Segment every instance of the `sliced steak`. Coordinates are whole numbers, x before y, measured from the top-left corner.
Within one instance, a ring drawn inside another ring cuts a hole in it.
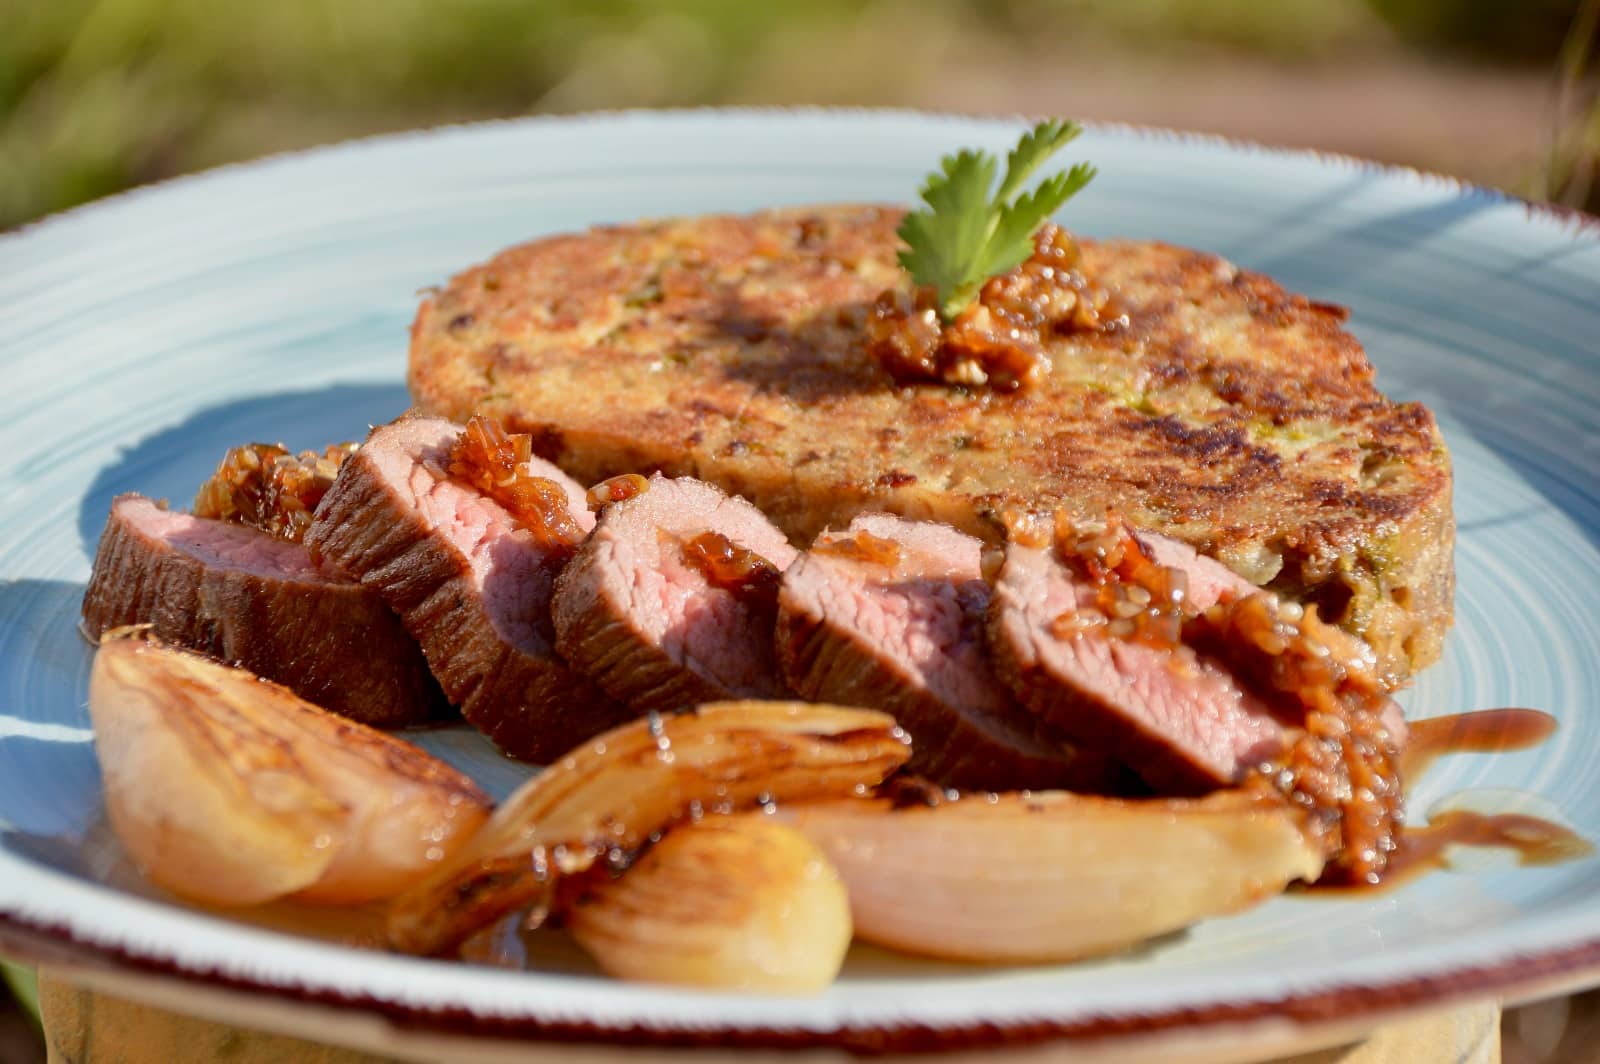
[[[914,739],[908,770],[950,787],[998,791],[1059,788],[1105,789],[1112,765],[1106,758],[1079,756],[1068,745],[1041,737],[1034,721],[992,673],[984,643],[984,619],[991,595],[981,571],[981,542],[948,526],[885,515],[856,516],[844,533],[826,533],[785,572],[780,591],[776,646],[780,665],[788,685],[807,699],[881,709],[892,714]]]
[[[1191,546],[1166,536],[1141,530],[1133,533],[1137,542],[1157,565],[1180,569],[1186,574],[1188,607],[1198,614],[1220,603],[1242,600],[1263,590],[1213,558],[1198,554]],[[1298,703],[1279,697],[1268,674],[1271,668],[1258,647],[1245,640],[1219,640],[1205,647],[1230,667],[1248,686],[1274,703],[1274,709],[1292,721],[1298,721],[1302,708]],[[1358,637],[1311,618],[1320,640],[1327,645],[1332,656],[1345,661],[1374,663],[1375,653]],[[1399,703],[1384,696],[1380,717],[1398,747],[1404,745],[1409,730]],[[1314,613],[1315,604],[1305,604],[1301,608]]]
[[[1156,533],[1139,530],[1132,533],[1137,543],[1156,565],[1177,569],[1183,572],[1186,578],[1187,601],[1189,608],[1196,612],[1204,611],[1226,598],[1240,597],[1259,591],[1258,587],[1220,562],[1197,552],[1190,546],[1178,540]]]
[[[130,493],[114,500],[82,606],[86,630],[96,636],[121,625],[149,623],[159,638],[241,667],[286,686],[318,706],[368,724],[388,727],[419,723],[448,709],[418,647],[380,596],[349,579],[318,570],[304,547],[248,527],[166,510],[150,499]]]
[[[1134,538],[1155,563],[1182,570],[1189,586],[1189,608],[1199,614],[1220,603],[1249,597],[1262,590],[1217,560],[1198,553],[1185,542],[1148,531],[1134,531]],[[1231,640],[1213,647],[1213,651],[1253,690],[1274,702],[1274,709],[1294,720],[1299,717],[1299,707],[1274,697],[1269,683],[1259,682],[1262,666],[1260,649],[1243,640]],[[1324,624],[1317,624],[1318,638],[1327,644],[1333,657],[1348,661],[1374,661],[1373,650],[1357,636]],[[1403,747],[1410,730],[1399,702],[1384,697],[1381,712],[1382,722],[1397,745]],[[1308,613],[1315,613],[1315,602],[1302,606]]]
[[[635,711],[676,710],[709,700],[782,697],[788,693],[779,677],[773,650],[777,577],[797,555],[785,536],[754,506],[701,481],[653,476],[642,493],[604,507],[596,528],[558,580],[553,612],[560,653]],[[704,558],[706,550],[723,552],[721,577]]]
[[[318,509],[305,542],[314,556],[329,560],[381,595],[420,644],[443,689],[467,719],[511,756],[543,764],[626,717],[625,712],[555,654],[548,607],[555,577],[567,554],[541,545],[495,501],[447,476],[450,449],[462,428],[444,419],[408,417],[377,429],[343,467]],[[562,484],[580,527],[592,526],[581,488],[552,465],[534,458],[530,472]]]
[[[1182,644],[1164,645],[1110,635],[1102,625],[1073,629],[1078,612],[1095,608],[1099,590],[1061,563],[1052,548],[1013,543],[1008,545],[989,614],[989,640],[995,669],[1022,702],[1047,725],[1083,746],[1112,753],[1159,790],[1178,793],[1199,792],[1235,782],[1248,769],[1283,749],[1288,737],[1263,701],[1246,691],[1226,668]]]

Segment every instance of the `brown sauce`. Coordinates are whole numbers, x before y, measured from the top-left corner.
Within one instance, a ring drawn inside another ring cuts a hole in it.
[[[1058,640],[1091,634],[1104,635],[1171,649],[1179,644],[1188,607],[1187,576],[1182,570],[1157,564],[1136,538],[1125,521],[1116,513],[1108,513],[1104,521],[1079,522],[1062,510],[1055,518],[1054,545],[1058,558],[1095,587],[1094,605],[1070,610],[1055,618],[1049,629]]]
[[[1589,856],[1594,852],[1594,846],[1567,827],[1541,817],[1516,813],[1485,814],[1468,810],[1452,810],[1436,814],[1428,825],[1406,830],[1390,860],[1382,885],[1390,887],[1412,880],[1427,872],[1449,867],[1449,847],[1457,845],[1505,849],[1514,853],[1520,865],[1531,866],[1556,864]]]
[[[1556,718],[1539,710],[1509,707],[1433,717],[1410,722],[1408,741],[1400,760],[1403,778],[1414,780],[1426,772],[1438,758],[1449,754],[1469,752],[1486,753],[1520,751],[1537,746],[1553,734],[1557,726]]]
[[[612,477],[589,488],[586,497],[587,506],[592,511],[598,511],[608,504],[623,502],[643,494],[649,487],[649,482],[642,474],[629,473]]]
[[[1034,235],[1035,253],[1011,272],[987,280],[975,300],[948,322],[941,322],[934,292],[925,287],[911,293],[890,289],[876,299],[865,326],[867,350],[899,385],[928,381],[1005,393],[1016,392],[1039,382],[1052,368],[1045,348],[1051,334],[1111,330],[1126,322],[1107,289],[1082,275],[1079,248],[1066,232],[1048,223]]]
[[[1520,866],[1548,866],[1591,856],[1596,850],[1590,842],[1568,828],[1543,817],[1521,813],[1485,813],[1463,809],[1438,812],[1429,824],[1405,829],[1381,879],[1377,884],[1319,883],[1312,887],[1317,894],[1394,889],[1416,880],[1427,873],[1449,869],[1452,865],[1450,849],[1456,845],[1511,851]]]
[[[1453,809],[1436,813],[1428,824],[1403,829],[1378,881],[1317,883],[1318,894],[1330,889],[1385,890],[1408,883],[1427,873],[1451,867],[1450,848],[1456,845],[1510,850],[1522,866],[1551,865],[1592,855],[1594,846],[1569,828],[1543,817],[1519,812],[1487,813],[1465,809]],[[1439,758],[1450,754],[1507,752],[1532,748],[1551,736],[1558,725],[1554,717],[1539,710],[1511,707],[1446,715],[1411,722],[1407,746],[1401,756],[1401,777],[1414,781]]]
[[[836,557],[893,568],[901,560],[901,545],[895,540],[877,536],[864,530],[858,530],[852,533],[836,535],[817,543],[813,548],[813,553]]]
[[[742,602],[753,606],[775,608],[780,574],[772,563],[758,554],[735,543],[720,532],[706,530],[684,541],[681,548],[684,563],[701,573],[711,585],[727,591]]]
[[[1399,745],[1389,726],[1391,703],[1378,681],[1368,648],[1321,621],[1315,612],[1260,591],[1225,599],[1185,625],[1189,644],[1224,661],[1244,685],[1284,710],[1302,716],[1303,732],[1247,781],[1252,788],[1278,793],[1306,813],[1312,830],[1321,836],[1329,856],[1324,881],[1372,885],[1379,882],[1399,844],[1404,818],[1404,788]]]
[[[518,525],[526,529],[542,547],[571,552],[584,538],[584,532],[571,513],[571,502],[563,486],[552,479],[531,474],[526,467],[532,456],[532,438],[525,434],[508,434],[496,420],[475,415],[451,447],[448,468],[451,477],[476,489],[503,507]]]
[[[310,526],[315,509],[336,478],[345,459],[357,449],[357,443],[335,444],[322,452],[306,451],[294,454],[281,445],[256,443],[230,449],[210,478],[198,490],[193,507],[195,516],[245,525],[292,542],[300,542]]]
[[[1378,885],[1402,837],[1404,795],[1396,750],[1379,708],[1366,700],[1323,689],[1323,705],[1307,710],[1304,732],[1281,754],[1247,779],[1246,786],[1261,793],[1276,793],[1306,814],[1308,826],[1320,839],[1329,859],[1321,881],[1335,884]]]

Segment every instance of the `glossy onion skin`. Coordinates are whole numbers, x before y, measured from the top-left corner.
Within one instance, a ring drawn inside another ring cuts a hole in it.
[[[565,927],[607,973],[622,979],[754,992],[798,994],[819,992],[835,979],[852,938],[848,895],[841,881],[821,851],[802,835],[768,815],[757,813],[734,816],[712,816],[673,829],[617,880],[600,883],[566,910]]]
[[[1060,792],[967,795],[935,806],[892,807],[886,800],[833,802],[787,808],[779,814],[826,853],[849,889],[855,932],[864,939],[911,953],[961,960],[1017,963],[1067,960],[1113,951],[1187,926],[1202,918],[1238,910],[1279,892],[1292,880],[1314,880],[1322,867],[1321,855],[1284,804],[1229,791],[1195,801],[1102,799]]]
[[[473,933],[518,910],[545,911],[560,878],[588,870],[600,859],[620,865],[672,825],[697,814],[735,813],[764,803],[815,800],[865,794],[905,763],[910,751],[905,735],[886,713],[799,702],[732,701],[706,704],[691,712],[668,716],[654,714],[606,732],[550,766],[511,795],[467,848],[393,903],[387,924],[391,946],[406,953],[448,953]]]
[[[460,847],[489,816],[489,800],[466,776],[402,740],[320,709],[277,685],[194,654],[138,638],[107,638],[95,655],[88,698],[110,822],[123,845],[150,880],[184,898],[216,906],[248,906],[286,897],[317,903],[356,904],[386,899],[400,892]]]

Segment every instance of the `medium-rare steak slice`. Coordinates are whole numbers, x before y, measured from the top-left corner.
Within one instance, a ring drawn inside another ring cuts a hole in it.
[[[1277,603],[1276,596],[1266,593],[1215,560],[1198,554],[1186,544],[1159,534],[1130,530],[1137,544],[1155,565],[1179,569],[1185,577],[1187,611],[1195,615],[1217,606],[1264,594],[1263,603]],[[1275,711],[1296,723],[1305,708],[1296,700],[1283,698],[1282,684],[1274,683],[1269,655],[1248,639],[1229,638],[1227,632],[1189,625],[1185,636],[1193,643],[1195,631],[1204,633],[1198,648],[1219,658],[1252,690],[1273,702]],[[1288,599],[1275,607],[1296,621],[1303,613],[1335,661],[1362,662],[1369,671],[1376,668],[1376,654],[1357,637],[1320,621],[1315,603],[1308,607]],[[1404,745],[1409,731],[1402,709],[1392,698],[1384,698],[1380,719],[1398,747]]]
[[[318,570],[303,546],[245,526],[170,511],[148,498],[128,493],[114,500],[82,606],[85,629],[96,637],[115,626],[149,623],[161,639],[208,655],[284,685],[319,706],[370,725],[390,727],[420,723],[445,711],[446,703],[418,647],[380,596],[350,579]]]
[[[1135,532],[1113,514],[1104,522],[1075,522],[1061,514],[1048,545],[1029,521],[1018,526],[999,579],[991,621],[991,643],[999,667],[1030,708],[1084,744],[1111,750],[1163,789],[1199,789],[1243,781],[1314,809],[1333,867],[1358,876],[1382,864],[1401,814],[1397,756],[1407,736],[1403,715],[1377,679],[1372,651],[1354,637],[1319,620],[1314,610],[1259,590],[1178,542],[1147,532]]]
[[[996,678],[988,662],[983,626],[991,592],[981,573],[981,542],[946,525],[882,515],[861,515],[843,532],[825,533],[785,571],[780,592],[776,648],[785,679],[801,695],[812,700],[880,709],[893,714],[914,740],[908,770],[950,787],[1002,791],[1058,788],[1103,789],[1110,766],[1105,759],[1079,756],[1066,744],[1041,738],[1035,722]]]
[[[511,756],[543,763],[623,719],[626,714],[591,683],[555,656],[549,617],[550,597],[556,573],[567,554],[542,546],[496,502],[448,476],[449,454],[463,427],[439,418],[408,417],[375,429],[355,455],[346,460],[335,483],[320,504],[305,542],[315,557],[326,559],[381,595],[420,644],[437,679],[464,716]],[[571,516],[585,529],[592,524],[580,487],[559,471],[534,458],[532,473],[559,481],[571,501]]]
[[[754,506],[701,481],[653,476],[640,494],[605,506],[593,532],[558,579],[553,608],[557,645],[562,655],[636,712],[679,710],[702,702],[726,699],[783,697],[788,691],[779,678],[773,648],[778,576],[797,555],[785,536]]]
[[[1061,562],[1052,546],[1009,543],[995,585],[989,620],[989,641],[995,669],[1022,702],[1047,725],[1087,748],[1107,751],[1138,772],[1153,786],[1165,792],[1199,792],[1237,782],[1245,772],[1284,749],[1287,732],[1262,701],[1242,687],[1229,670],[1181,643],[1142,638],[1135,632],[1113,634],[1116,620],[1105,616],[1101,589]]]
[[[1047,335],[1042,345],[1051,369],[1031,388],[1008,395],[929,384],[898,385],[865,347],[865,326],[879,293],[910,286],[896,259],[899,208],[842,205],[609,226],[525,243],[461,273],[422,301],[413,330],[408,385],[421,408],[460,419],[481,411],[535,437],[539,451],[585,482],[641,468],[695,476],[752,500],[798,543],[867,511],[943,521],[994,543],[1004,538],[998,516],[1008,507],[1124,512],[1137,526],[1171,535],[1292,599],[1319,602],[1324,617],[1369,641],[1390,681],[1436,660],[1453,610],[1449,457],[1428,409],[1385,399],[1341,309],[1308,300],[1214,255],[1144,240],[1080,241],[1082,276],[1109,291],[1125,323]]]
[[[1185,600],[1188,611],[1196,613],[1205,611],[1223,600],[1251,594],[1259,590],[1254,584],[1215,560],[1200,554],[1186,544],[1163,535],[1131,529],[1129,533],[1142,551],[1155,565],[1180,570],[1185,576]]]

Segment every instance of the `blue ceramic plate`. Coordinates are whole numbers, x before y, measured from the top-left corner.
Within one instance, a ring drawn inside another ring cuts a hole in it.
[[[801,1001],[694,993],[611,982],[582,967],[519,974],[357,950],[204,915],[131,887],[101,821],[100,785],[84,703],[89,654],[74,625],[94,546],[112,495],[128,489],[184,501],[229,444],[267,438],[304,448],[355,436],[404,410],[406,332],[419,290],[515,241],[603,221],[830,201],[905,201],[940,154],[960,145],[1008,146],[1019,122],[906,114],[735,111],[538,120],[376,139],[214,172],[126,195],[0,238],[0,757],[0,945],[71,965],[89,982],[199,1011],[304,1030],[303,1012],[325,1004],[319,1036],[415,1055],[485,1037],[914,1049],[1073,1036],[1134,1057],[1157,1036],[1174,1059],[1225,1038],[1260,1052],[1342,1037],[1404,1010],[1474,996],[1527,997],[1600,979],[1600,859],[1527,869],[1483,860],[1373,896],[1287,896],[1124,957],[1066,966],[983,968],[923,964],[861,949],[832,991]],[[1069,224],[1090,235],[1149,237],[1215,251],[1316,298],[1345,304],[1390,396],[1424,401],[1437,413],[1456,460],[1459,600],[1446,655],[1403,698],[1413,716],[1510,704],[1545,708],[1561,720],[1555,738],[1530,752],[1448,758],[1419,783],[1411,800],[1419,814],[1450,800],[1518,801],[1600,837],[1600,431],[1600,239],[1586,223],[1443,179],[1348,160],[1107,126],[1072,146],[1102,174],[1070,207]],[[469,734],[442,732],[428,742],[502,792],[520,774]]]

